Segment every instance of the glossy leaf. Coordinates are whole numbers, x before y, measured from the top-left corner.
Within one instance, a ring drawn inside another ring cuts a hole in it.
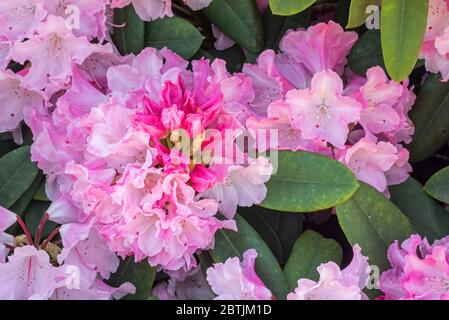
[[[256,2],[252,0],[214,0],[207,8],[203,9],[204,13],[211,22],[230,38],[234,40],[237,44],[251,52],[256,53],[260,52],[264,47],[264,38],[262,21],[256,5]]]
[[[30,147],[21,147],[12,151],[1,158],[0,159],[0,205],[8,208],[14,204],[28,189],[38,175],[38,169],[35,164],[31,162]]]
[[[361,184],[360,188],[350,200],[343,204],[337,206],[337,214],[340,225],[351,245],[360,244],[363,254],[369,256],[369,263],[378,266],[381,271],[385,270],[389,264],[387,260],[387,250],[390,244],[396,240],[403,241],[416,231],[405,215],[390,201],[375,189],[365,184]]]
[[[446,144],[449,139],[449,82],[441,82],[440,75],[429,75],[420,89],[416,102],[412,109],[410,116],[415,126],[415,131],[413,141],[408,147],[411,154],[411,161],[417,162],[425,159]]]
[[[332,261],[339,265],[340,265],[342,257],[342,250],[339,244],[334,239],[327,239],[312,230],[307,230],[296,241],[290,256],[284,268],[284,273],[291,291],[297,287],[297,281],[302,278],[318,281],[319,275],[317,271],[317,267],[324,263]]]
[[[358,188],[358,184],[352,172],[340,163],[332,159],[316,154],[305,152],[300,152],[280,151],[278,159],[278,167],[277,171],[266,185],[268,190],[266,198],[260,206],[280,211],[295,212],[311,212],[318,211],[330,208],[344,202],[350,198]]]
[[[146,23],[145,45],[148,47],[154,47],[160,49],[166,47],[187,59],[191,58],[199,49],[204,39],[203,35],[188,21],[182,18],[176,17],[160,19]]]
[[[384,58],[387,70],[392,79],[396,81],[401,81],[406,79],[415,67],[421,48],[427,23],[428,7],[428,0],[382,0],[381,23],[381,39]]]
[[[317,0],[269,0],[269,4],[273,14],[278,15],[288,16],[296,14],[301,12],[305,10],[314,4]]]
[[[442,207],[425,192],[424,192],[420,183],[414,179],[410,177],[407,181],[399,185],[394,186],[390,186],[391,200],[409,219],[421,236],[425,236],[430,242],[443,237],[449,234],[449,213],[445,211]],[[445,190],[448,190],[449,183],[446,183]],[[445,191],[447,194],[449,197],[449,192]]]
[[[278,299],[284,299],[288,292],[285,278],[281,268],[267,245],[260,236],[240,215],[236,215],[235,219],[237,223],[238,232],[227,230],[219,230],[216,235],[214,248],[211,251],[211,256],[216,263],[223,262],[228,258],[237,257],[241,260],[245,251],[252,248],[256,250],[258,254],[256,261],[256,272],[266,285]]]

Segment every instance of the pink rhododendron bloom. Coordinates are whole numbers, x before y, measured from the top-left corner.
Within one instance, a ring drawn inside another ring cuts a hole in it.
[[[429,13],[426,32],[423,45],[421,51],[421,58],[425,59],[425,66],[428,71],[434,73],[441,73],[443,81],[449,81],[449,52],[448,48],[449,30],[449,7],[446,0],[430,0],[429,5]]]
[[[449,243],[447,238],[435,241],[431,247],[425,238],[424,239],[417,235],[413,235],[399,246],[399,244],[396,240],[389,248],[388,253],[388,258],[391,264],[392,268],[382,273],[380,281],[380,288],[385,294],[385,299],[390,300],[447,300],[449,297],[449,273],[448,254]]]
[[[367,298],[363,291],[368,282],[370,274],[370,268],[368,264],[368,258],[361,254],[361,249],[357,244],[353,248],[354,255],[352,261],[345,269],[341,270],[339,266],[333,262],[322,264],[317,268],[320,277],[318,282],[307,279],[299,279],[297,288],[287,296],[287,300],[362,300]]]
[[[12,246],[14,241],[13,236],[12,236],[5,232],[8,228],[16,222],[16,215],[12,212],[0,206],[0,263],[4,263],[7,255],[7,249],[4,245],[8,245]]]
[[[343,83],[340,77],[335,72],[328,70],[316,74],[312,80],[311,89],[303,90],[293,90],[287,93],[286,101],[290,108],[290,113],[294,127],[301,130],[301,134],[304,139],[322,139],[339,148],[343,147],[347,139],[349,131],[348,125],[359,121],[361,112],[361,104],[351,98],[343,96]]]
[[[313,74],[330,69],[341,75],[347,62],[346,57],[359,36],[354,32],[345,32],[340,25],[332,21],[328,23],[320,23],[306,30],[288,31],[280,43],[281,51],[294,59],[298,63],[303,64],[306,69]]]
[[[106,6],[109,2],[109,0],[45,0],[44,8],[50,15],[62,17],[67,20],[67,26],[72,29],[74,35],[79,37],[84,36],[88,37],[90,39],[97,38],[101,40],[105,39],[105,34],[106,28],[105,23],[106,19],[105,14]]]
[[[171,0],[112,0],[111,6],[114,8],[122,8],[132,3],[138,15],[141,19],[146,21],[150,21],[167,16],[173,16],[171,5]],[[204,8],[208,6],[213,0],[183,0],[183,2],[193,10],[199,10]]]
[[[31,35],[33,30],[35,30],[40,22],[48,15],[44,8],[44,0],[16,0],[12,1],[0,1],[0,21],[2,21],[0,28],[0,36],[3,36],[10,41],[21,40]]]
[[[260,157],[255,162],[246,167],[240,166],[231,166],[225,181],[215,186],[204,193],[203,196],[209,198],[217,200],[219,204],[219,210],[226,218],[232,218],[237,210],[237,206],[248,207],[255,204],[259,204],[265,199],[267,190],[265,184],[270,178],[273,170],[272,166],[267,159]]]
[[[22,77],[8,70],[6,71],[0,71],[0,98],[3,102],[3,106],[0,110],[0,132],[12,131],[18,126],[31,109],[39,110],[43,110],[43,98],[37,93],[23,88],[21,83]]]
[[[49,299],[61,279],[57,278],[60,271],[61,270],[51,264],[48,254],[44,250],[39,250],[32,246],[25,246],[14,249],[14,254],[8,258],[8,262],[0,264],[0,279],[2,284],[0,287],[0,295],[1,299],[12,300],[26,300],[30,299],[34,300]]]
[[[372,142],[366,139],[362,139],[354,145],[350,147],[340,155],[337,155],[339,161],[347,165],[353,172],[359,180],[369,184],[374,187],[380,192],[384,192],[387,187],[387,179],[385,174],[399,161],[399,151],[395,146],[388,142]]]
[[[16,42],[11,49],[11,55],[14,60],[20,63],[31,62],[31,67],[28,73],[24,76],[23,83],[26,87],[35,90],[39,90],[44,89],[47,85],[52,84],[60,86],[66,85],[70,80],[72,63],[81,64],[93,52],[93,48],[86,38],[76,38],[67,27],[64,20],[61,17],[49,16],[46,22],[41,23],[38,27],[36,32],[29,40],[22,42]]]
[[[207,281],[211,285],[212,291],[218,296],[214,299],[223,300],[270,300],[274,297],[271,292],[264,284],[255,271],[255,260],[257,256],[257,252],[253,249],[248,249],[243,255],[243,260],[241,263],[238,257],[230,258],[223,263],[217,263],[215,264],[207,270]]]

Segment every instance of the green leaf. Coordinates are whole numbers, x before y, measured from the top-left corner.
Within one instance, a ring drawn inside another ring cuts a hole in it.
[[[282,259],[283,253],[283,249],[281,241],[273,226],[269,222],[266,218],[260,211],[267,209],[260,208],[254,206],[246,208],[239,208],[238,211],[243,218],[258,232],[261,237],[269,247],[272,252],[278,261]]]
[[[265,49],[269,49],[278,50],[280,41],[285,34],[287,30],[292,29],[296,29],[300,27],[306,27],[309,25],[311,17],[311,11],[307,10],[295,15],[289,16],[284,16],[274,15],[269,8],[263,16],[263,22],[265,33]]]
[[[290,254],[295,242],[303,230],[303,223],[306,215],[300,215],[293,213],[288,213],[276,211],[257,206],[253,206],[248,208],[239,207],[238,211],[246,221],[248,221],[261,236],[267,244],[281,265],[285,264]]]
[[[27,147],[21,147],[12,151],[0,159],[0,205],[7,208],[11,207],[27,190],[31,185],[37,176],[38,174],[38,169],[35,164],[31,162],[30,147],[26,146]]]
[[[396,240],[403,241],[415,232],[413,226],[404,214],[390,201],[386,199],[383,195],[373,188],[365,184],[361,183],[360,188],[350,200],[343,204],[337,206],[337,216],[341,227],[351,245],[360,244],[363,254],[368,255],[370,263],[378,266],[381,271],[386,270],[389,265],[387,258],[387,250],[390,244]]]
[[[199,49],[205,37],[188,21],[179,17],[173,17],[171,18],[158,19],[154,21],[146,23],[145,46],[160,49],[166,47],[180,55],[186,59],[190,59]]]
[[[440,76],[431,74],[427,78],[421,88],[415,104],[412,109],[410,116],[415,126],[415,131],[413,141],[409,146],[410,156],[412,162],[417,162],[427,158],[446,144],[449,139],[449,82],[441,82]]]
[[[287,284],[281,268],[266,243],[262,240],[260,236],[240,215],[236,215],[235,218],[237,224],[238,232],[227,230],[220,230],[216,232],[215,244],[214,248],[211,252],[211,256],[216,263],[223,262],[228,258],[237,257],[242,261],[243,253],[247,250],[252,248],[256,250],[258,254],[256,261],[256,271],[259,276],[276,297],[278,299],[284,299],[288,293]]]
[[[48,197],[47,197],[45,188],[46,182],[44,178],[40,184],[33,197],[34,200],[43,201],[49,201]]]
[[[39,172],[37,176],[26,192],[10,207],[10,210],[20,216],[23,217],[26,209],[28,207],[37,191],[40,185],[43,180],[43,176],[42,172]]]
[[[380,7],[382,0],[351,0],[350,8],[349,13],[349,20],[347,24],[346,28],[355,28],[360,26],[364,24],[371,13],[367,14],[366,11],[368,6],[372,6],[372,5]]]
[[[133,257],[127,257],[125,260],[121,260],[120,264],[116,273],[115,272],[107,282],[110,285],[114,287],[118,287],[126,282],[132,283],[136,288],[136,293],[133,295],[130,294],[124,297],[123,300],[147,300],[151,296],[151,292],[156,274],[156,268],[149,265],[147,260],[136,263]]]
[[[32,200],[29,205],[25,210],[23,219],[32,236],[35,237],[40,222],[43,216],[48,209],[51,203],[47,202]],[[41,240],[47,237],[58,225],[52,221],[47,221],[43,229]]]
[[[316,268],[323,263],[326,263],[332,261],[339,265],[341,263],[342,255],[342,250],[339,244],[334,239],[327,239],[315,232],[307,229],[296,241],[291,254],[284,268],[284,272],[290,291],[294,290],[297,286],[297,281],[302,278],[318,281],[319,275]]]
[[[243,65],[245,62],[245,55],[241,48],[237,44],[232,47],[224,50],[209,49],[208,53],[214,58],[218,58],[226,61],[226,67],[229,72],[238,72],[242,70]]]
[[[127,7],[114,10],[114,25],[116,25],[113,30],[113,36],[114,42],[122,55],[133,53],[137,54],[141,52],[145,46],[145,22],[138,17],[132,5],[128,5]]]
[[[207,18],[224,33],[242,47],[253,53],[258,53],[264,49],[264,38],[262,22],[261,18],[254,0],[215,0],[206,8],[203,11]]]
[[[362,35],[352,48],[350,53],[348,57],[348,62],[351,70],[360,75],[365,76],[368,69],[375,66],[381,66],[385,70],[384,60],[383,59],[381,43],[380,38],[380,30],[369,30]]]
[[[426,192],[434,198],[442,202],[449,204],[449,167],[446,167],[435,174],[428,180],[424,187],[424,191]]]
[[[317,0],[269,0],[269,4],[272,11],[275,15],[279,15],[286,16],[293,15],[299,13],[303,11],[314,4]]]
[[[381,39],[384,58],[387,70],[392,79],[399,82],[407,78],[415,67],[421,48],[427,23],[428,9],[428,0],[382,0],[381,23]]]
[[[407,181],[399,185],[394,186],[390,186],[391,200],[409,219],[420,235],[427,237],[428,241],[433,241],[449,234],[449,213],[444,210],[439,204],[423,191],[420,183],[414,179],[410,177]],[[449,183],[447,183],[445,188],[449,187]],[[449,197],[449,192],[446,193]]]
[[[358,187],[358,183],[350,170],[340,163],[332,159],[321,155],[305,152],[282,151],[278,153],[278,169],[267,184],[267,197],[260,206],[271,209],[280,211],[297,212],[313,212],[331,208],[346,201],[354,194]]]

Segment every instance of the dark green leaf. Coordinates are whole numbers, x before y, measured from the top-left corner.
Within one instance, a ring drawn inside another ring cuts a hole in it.
[[[179,17],[174,17],[170,18],[158,19],[154,21],[146,23],[145,45],[148,47],[154,47],[160,49],[166,47],[187,59],[191,58],[199,49],[204,39],[203,35],[188,21]]]
[[[284,17],[286,16],[273,15],[269,8],[265,13],[263,17],[263,23],[265,31],[265,48],[268,49],[278,50],[280,41],[285,34],[287,30],[292,29],[296,29],[300,27],[306,27],[309,25],[311,16],[311,11],[307,10],[298,14],[290,16]]]
[[[263,281],[278,299],[284,299],[288,292],[285,278],[281,268],[266,243],[261,238],[259,234],[240,216],[236,214],[235,219],[237,223],[238,232],[227,230],[219,230],[216,235],[214,248],[211,252],[211,256],[216,263],[223,262],[228,258],[237,257],[241,260],[245,251],[252,248],[256,250],[258,254],[256,261],[256,272]]]
[[[130,5],[124,8],[114,10],[114,25],[116,25],[113,30],[113,38],[115,43],[121,54],[128,54],[132,53],[137,54],[145,48],[145,22],[138,17],[132,5]]]
[[[449,82],[441,82],[440,75],[429,75],[420,90],[415,104],[412,109],[410,116],[415,126],[415,133],[412,142],[408,148],[411,154],[411,161],[417,162],[425,159],[446,144],[449,139]]]
[[[318,281],[319,275],[316,268],[323,263],[326,263],[332,261],[339,265],[340,265],[342,257],[342,250],[339,244],[334,239],[327,239],[315,232],[307,229],[296,241],[291,254],[284,268],[284,273],[291,291],[297,287],[297,281],[302,278]]]
[[[37,191],[40,185],[43,180],[43,175],[40,171],[38,175],[28,189],[10,208],[11,211],[22,217],[23,217],[26,209],[29,205]]]
[[[150,266],[146,260],[136,263],[133,257],[129,257],[124,260],[122,260],[116,273],[114,273],[108,281],[108,284],[114,287],[118,287],[126,282],[132,283],[136,288],[136,293],[133,295],[128,295],[123,298],[125,300],[147,300],[151,296],[151,292],[156,274],[156,268]]]
[[[47,202],[32,200],[29,205],[26,209],[23,217],[26,225],[30,232],[33,237],[35,237],[40,221],[50,205],[50,202]],[[51,221],[47,221],[43,229],[41,240],[48,236],[48,235],[59,225]]]
[[[360,244],[363,254],[368,255],[370,263],[378,266],[381,271],[386,270],[389,265],[387,258],[387,248],[396,240],[403,241],[416,231],[410,222],[404,214],[390,201],[386,199],[383,195],[373,188],[365,184],[361,183],[360,187],[353,197],[347,202],[337,206],[337,214],[340,225],[351,245]]]
[[[267,184],[267,197],[261,205],[263,207],[280,211],[295,212],[312,212],[327,209],[335,206],[349,199],[358,188],[358,184],[352,172],[340,163],[332,159],[316,154],[305,152],[299,152],[281,151],[278,155],[278,169]]]
[[[49,200],[46,194],[45,186],[46,182],[45,179],[43,179],[40,184],[33,197],[34,200],[43,201],[49,201]]]
[[[414,179],[410,177],[407,181],[399,185],[394,186],[390,186],[391,200],[409,219],[421,236],[425,236],[430,241],[432,241],[443,237],[449,234],[449,214],[441,206],[422,190],[421,184]],[[449,183],[447,183],[445,188],[449,187]]]
[[[203,10],[208,19],[224,33],[242,47],[253,53],[257,53],[263,50],[264,46],[264,39],[262,21],[255,2],[254,0],[214,0],[208,7]]]
[[[35,164],[31,162],[30,155],[30,146],[17,148],[0,159],[0,205],[9,208],[19,199],[32,184],[38,174],[38,169]]]
[[[415,67],[421,48],[427,23],[428,9],[428,0],[382,0],[381,39],[384,58],[387,70],[392,79],[399,82],[407,78]]]
[[[380,30],[369,30],[363,34],[355,44],[351,50],[348,60],[351,70],[360,75],[365,76],[368,69],[375,66],[381,66],[385,70],[384,60],[383,59],[381,43],[380,38]]]
[[[449,204],[449,167],[446,167],[435,174],[429,179],[424,187],[425,192],[426,192],[434,198],[442,202]],[[449,232],[445,233],[448,234]]]

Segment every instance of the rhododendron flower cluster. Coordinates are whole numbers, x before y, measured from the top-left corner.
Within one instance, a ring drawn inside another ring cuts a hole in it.
[[[328,23],[320,23],[305,30],[288,31],[281,43],[281,53],[277,54],[270,50],[263,52],[258,59],[257,65],[245,65],[243,72],[253,80],[256,97],[250,104],[250,109],[241,111],[246,114],[246,125],[250,128],[277,128],[279,132],[279,150],[303,150],[321,153],[339,160],[353,170],[358,179],[371,185],[381,192],[387,192],[387,186],[400,183],[406,180],[411,169],[408,160],[408,152],[401,143],[411,143],[414,127],[407,115],[416,99],[406,80],[403,85],[389,80],[381,67],[370,68],[364,78],[345,71],[346,57],[358,36],[353,32],[346,32],[337,24],[332,21]]]
[[[429,12],[427,26],[423,45],[420,56],[425,60],[426,69],[431,72],[436,73],[441,73],[443,81],[449,81],[449,0],[429,0]]]
[[[398,240],[389,246],[388,253],[388,257],[392,268],[383,273],[380,280],[380,288],[385,294],[384,299],[391,300],[447,300],[449,296],[449,267],[448,260],[449,254],[448,250],[449,246],[448,237],[435,241],[431,246],[426,239],[418,235],[414,235],[399,245]]]

